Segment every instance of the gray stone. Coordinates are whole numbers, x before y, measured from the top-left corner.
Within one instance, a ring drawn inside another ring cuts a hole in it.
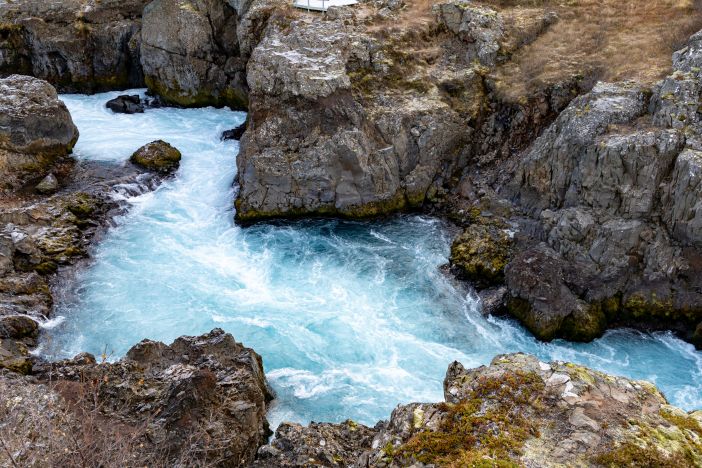
[[[78,138],[78,131],[72,120],[71,116],[63,102],[59,100],[56,90],[47,82],[27,76],[13,75],[0,80],[0,173],[3,177],[6,188],[15,188],[28,179],[46,175],[57,158],[64,156],[70,153]]]
[[[35,189],[38,193],[45,194],[49,194],[57,191],[59,186],[58,181],[54,175],[54,174],[50,173],[36,185]]]
[[[135,88],[144,86],[139,59],[140,25],[141,10],[148,0],[102,0],[98,1],[64,0],[19,0],[0,3],[0,22],[9,26],[8,34],[0,38],[0,73],[18,73],[29,74],[47,80],[65,92],[92,92],[122,88]]]

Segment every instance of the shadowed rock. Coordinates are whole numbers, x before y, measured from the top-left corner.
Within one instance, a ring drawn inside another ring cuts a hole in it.
[[[106,103],[106,107],[116,113],[132,114],[144,112],[144,106],[139,95],[121,95],[111,100]]]
[[[231,335],[216,329],[204,335],[177,338],[171,345],[145,340],[133,347],[122,360],[115,362],[99,362],[90,354],[80,354],[73,359],[35,366],[33,380],[8,380],[0,375],[1,401],[0,422],[5,423],[19,419],[24,421],[12,435],[3,432],[4,423],[0,427],[4,443],[13,443],[17,436],[26,449],[14,454],[16,463],[43,466],[72,466],[79,461],[90,466],[105,466],[117,462],[131,466],[248,466],[270,433],[265,416],[267,403],[272,397],[267,385],[259,355],[235,341]],[[49,451],[39,448],[50,440],[62,447],[71,447],[70,437],[84,442],[67,452],[61,450]],[[60,433],[41,429],[49,417],[62,428]],[[33,411],[34,406],[52,402],[50,411]],[[5,404],[11,398],[28,393],[36,397],[15,399],[12,405]],[[0,339],[0,361],[3,357],[3,343]],[[5,451],[1,453],[0,463],[4,462]],[[35,435],[27,438],[26,430]],[[27,444],[28,438],[38,443]]]
[[[143,86],[143,78],[139,59],[141,11],[148,0],[106,0],[85,2],[80,0],[47,1],[43,0],[20,0],[0,3],[0,20],[3,32],[0,36],[0,73],[18,73],[29,74],[47,80],[64,92],[93,92],[116,89],[138,88]]]

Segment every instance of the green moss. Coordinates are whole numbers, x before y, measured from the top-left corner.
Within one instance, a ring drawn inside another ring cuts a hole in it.
[[[237,198],[235,202],[236,212],[235,216],[237,221],[245,223],[274,218],[288,218],[290,219],[300,217],[319,216],[323,217],[328,216],[341,217],[351,219],[365,219],[379,216],[399,211],[412,206],[402,192],[398,191],[394,196],[386,200],[380,200],[346,208],[341,210],[330,204],[322,205],[313,209],[305,208],[296,208],[292,207],[285,210],[277,210],[265,211],[252,209],[248,207],[242,210],[243,204],[241,197]]]
[[[130,161],[135,164],[153,171],[164,173],[168,173],[172,172],[178,168],[182,157],[181,152],[177,149],[164,141],[158,140],[142,147],[132,154]]]
[[[487,466],[518,467],[516,460],[522,452],[523,446],[528,439],[539,436],[538,428],[531,420],[529,412],[539,406],[538,396],[545,386],[537,373],[516,371],[496,376],[482,377],[468,397],[457,404],[442,404],[441,409],[445,412],[438,430],[422,430],[416,433],[403,445],[385,453],[401,465],[417,462],[429,464],[456,466]]]
[[[600,465],[613,468],[629,467],[638,468],[679,468],[687,465],[684,458],[678,454],[671,456],[667,456],[663,454],[657,449],[651,446],[646,446],[642,447],[632,442],[627,442],[613,450],[607,452],[600,455],[595,458],[595,462]]]
[[[57,271],[58,267],[56,263],[52,261],[45,261],[35,266],[35,271],[40,274],[45,275],[53,274]]]
[[[598,303],[586,305],[583,311],[575,311],[570,315],[564,318],[557,335],[570,341],[585,342],[589,342],[601,336],[607,328],[607,317],[602,309],[602,305]]]
[[[469,280],[481,283],[492,284],[501,283],[504,279],[504,270],[510,258],[511,238],[502,230],[491,226],[472,224],[452,243],[450,260],[452,265],[458,268],[461,276]]]
[[[634,435],[617,446],[595,458],[596,463],[609,467],[631,466],[636,467],[663,467],[678,468],[684,466],[702,466],[702,425],[692,416],[677,408],[664,405],[658,413],[670,425],[667,427],[663,425],[653,426],[647,422],[641,421],[629,421],[635,431]]]
[[[671,295],[664,297],[659,297],[655,292],[651,292],[647,297],[644,293],[635,293],[630,295],[624,302],[623,307],[627,313],[631,314],[635,318],[669,317],[673,310],[673,300]]]
[[[587,383],[593,385],[595,382],[595,378],[591,370],[583,366],[568,362],[565,365],[572,380],[579,380]]]
[[[86,193],[78,193],[74,194],[64,202],[64,207],[80,220],[84,220],[90,217],[97,209],[98,200],[94,197]]]
[[[184,91],[180,86],[175,83],[166,84],[161,82],[150,76],[145,76],[145,82],[149,90],[160,96],[168,103],[184,107],[193,108],[212,106],[219,107],[228,106],[234,110],[248,110],[248,95],[242,90],[231,88],[226,88],[220,92],[206,87],[201,89],[195,94]]]

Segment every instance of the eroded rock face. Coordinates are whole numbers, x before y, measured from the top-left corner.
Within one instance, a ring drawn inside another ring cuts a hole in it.
[[[266,406],[271,397],[263,371],[260,355],[236,342],[231,335],[217,329],[203,336],[179,338],[170,345],[146,340],[133,347],[124,359],[114,363],[98,362],[92,355],[82,354],[71,360],[35,366],[33,380],[15,380],[9,389],[5,378],[0,377],[3,404],[0,413],[0,421],[13,424],[13,433],[5,432],[6,424],[0,424],[0,433],[6,443],[23,445],[24,449],[16,455],[16,463],[71,466],[80,461],[95,466],[122,462],[117,457],[126,457],[124,464],[155,465],[164,464],[246,466],[252,461],[258,447],[265,442],[269,432],[265,416]],[[50,440],[74,449],[49,451],[42,448]],[[50,418],[61,425],[62,433],[42,430],[50,424]],[[78,447],[69,443],[70,434],[82,442]],[[46,406],[45,412],[33,410],[42,406]]]
[[[702,280],[699,248],[702,244],[701,171],[699,144],[702,127],[698,124],[696,111],[687,112],[690,100],[699,100],[700,36],[695,35],[687,47],[674,55],[674,73],[654,88],[652,96],[634,84],[599,84],[587,95],[577,98],[534,143],[524,156],[513,179],[504,191],[524,213],[536,220],[537,228],[530,222],[522,222],[520,252],[506,268],[506,281],[511,297],[509,308],[537,337],[588,340],[597,336],[608,326],[619,324],[647,324],[656,328],[672,328],[690,340],[702,318]]]
[[[141,12],[148,0],[92,0],[88,1],[72,0],[51,1],[37,0],[22,0],[0,3],[0,73],[20,73],[29,74],[47,80],[64,92],[93,92],[112,89],[142,87],[144,83],[139,57]]]
[[[365,79],[376,80],[381,87],[384,80],[392,80],[396,71],[382,65],[389,53],[381,42],[356,27],[353,19],[328,19],[324,21],[295,20],[281,25],[279,21],[270,21],[263,39],[254,50],[248,65],[248,82],[250,90],[250,123],[237,159],[240,192],[237,201],[237,217],[241,220],[278,216],[325,214],[358,217],[375,215],[403,208],[420,206],[438,177],[447,174],[466,134],[465,121],[438,96],[432,93],[404,95],[393,89],[368,94],[363,99],[359,86],[376,86]]]
[[[78,138],[78,130],[74,124],[70,114],[63,102],[59,100],[55,89],[45,81],[23,75],[13,75],[0,80],[0,173],[3,178],[4,189],[14,189],[30,178],[41,178],[47,175],[53,164],[60,158],[70,153]]]
[[[241,57],[237,33],[240,10],[225,0],[156,0],[145,6],[143,18],[141,60],[147,86],[160,95],[168,102],[190,107],[210,105],[220,106],[228,105],[236,109],[244,109],[247,103],[247,91],[245,73],[246,62]]]

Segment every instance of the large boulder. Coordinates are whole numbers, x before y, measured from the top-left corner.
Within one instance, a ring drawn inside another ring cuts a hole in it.
[[[241,59],[237,33],[239,15],[236,8],[225,0],[155,0],[147,5],[143,14],[141,60],[147,86],[171,103],[191,107],[211,105],[220,106],[228,105],[236,109],[244,109],[247,104],[246,61]]]
[[[171,173],[178,169],[182,155],[180,151],[165,141],[158,140],[147,144],[135,151],[130,158],[130,162],[147,169],[165,174]]]
[[[133,347],[122,360],[113,363],[98,361],[91,355],[83,354],[71,360],[35,366],[34,375],[50,389],[64,397],[83,421],[75,421],[63,430],[79,440],[89,434],[91,424],[102,421],[106,427],[119,427],[128,432],[133,442],[126,454],[139,466],[164,464],[246,466],[252,461],[258,447],[266,441],[269,431],[265,416],[267,404],[272,397],[265,378],[260,356],[234,340],[232,336],[218,329],[202,336],[177,338],[171,345],[145,340]],[[103,465],[109,453],[94,451],[87,447],[84,453],[75,453],[75,458],[85,457],[93,461],[90,465]],[[24,451],[22,457],[38,456],[31,451]],[[103,434],[95,433],[97,441]],[[110,430],[111,437],[119,437]]]
[[[591,306],[575,294],[568,285],[581,280],[577,272],[568,265],[559,254],[545,244],[541,244],[533,248],[520,252],[506,267],[506,282],[510,296],[507,305],[509,312],[520,320],[538,339],[549,341],[558,337],[576,341],[589,341],[601,335],[606,325],[606,318],[601,308]]]
[[[94,92],[102,90],[132,88],[144,86],[139,56],[141,11],[148,0],[69,0],[55,1],[33,0],[20,0],[0,3],[0,73],[20,73],[29,74],[47,80],[65,92]]]
[[[478,284],[484,285],[501,284],[504,280],[504,269],[509,260],[511,241],[509,234],[506,229],[486,224],[470,224],[453,242],[451,248],[450,262],[453,270],[458,276]]]
[[[171,345],[145,340],[133,347],[121,361],[109,362],[84,353],[70,360],[38,364],[30,378],[0,373],[0,438],[5,448],[0,454],[0,465],[26,466],[249,466],[257,450],[267,439],[269,432],[265,416],[267,404],[271,397],[263,371],[260,356],[235,341],[231,335],[217,329],[202,336],[177,338]],[[0,340],[0,362],[3,358],[3,340]],[[46,450],[50,443],[56,450]],[[13,459],[6,458],[9,452]]]
[[[67,108],[59,98],[55,89],[45,81],[26,76],[13,75],[0,80],[0,172],[3,177],[4,188],[15,188],[27,179],[44,177],[57,159],[70,153],[78,138],[78,131]]]
[[[307,426],[293,423],[281,423],[277,429],[271,443],[260,448],[252,468],[289,468],[305,466],[323,466],[334,467],[353,466],[361,453],[370,448],[373,439],[378,431],[352,421],[348,420],[342,423],[335,424],[329,423],[311,423]]]

